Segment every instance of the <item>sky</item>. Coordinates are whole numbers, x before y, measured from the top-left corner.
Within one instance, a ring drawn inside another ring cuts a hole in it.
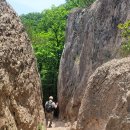
[[[59,5],[65,3],[65,0],[6,0],[13,8],[18,14],[18,15],[25,14],[32,12],[41,12],[45,9],[47,9],[51,8],[52,5],[58,6]]]

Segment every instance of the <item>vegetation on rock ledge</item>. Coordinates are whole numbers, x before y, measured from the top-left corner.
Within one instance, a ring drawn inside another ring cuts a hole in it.
[[[121,52],[124,56],[128,56],[130,53],[130,20],[126,21],[124,24],[120,24],[119,23],[118,28],[122,30],[122,39],[123,37],[122,41],[123,39],[122,44]]]

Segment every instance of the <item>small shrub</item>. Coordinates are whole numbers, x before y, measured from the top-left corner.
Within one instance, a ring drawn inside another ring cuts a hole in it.
[[[39,123],[37,127],[37,130],[45,130],[45,129],[44,125]]]
[[[130,55],[130,20],[126,21],[124,24],[120,24],[119,23],[118,28],[121,29],[122,33],[122,37],[123,39],[122,40],[121,53],[123,56],[127,56]]]

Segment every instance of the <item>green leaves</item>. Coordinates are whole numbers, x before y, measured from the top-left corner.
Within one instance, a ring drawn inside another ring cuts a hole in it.
[[[130,20],[129,20],[123,24],[119,24],[118,26],[119,30],[120,28],[122,32],[122,42],[121,53],[125,56],[129,55],[130,53]]]
[[[57,82],[59,65],[60,59],[62,52],[65,40],[65,33],[67,14],[68,16],[69,10],[63,5],[62,5],[58,7],[52,6],[52,8],[50,9],[45,10],[41,13],[31,13],[26,15],[22,15],[21,18],[32,42],[32,43],[34,49],[38,64],[38,68],[40,73],[42,82],[43,84],[44,100],[47,100],[50,95],[53,95],[56,100],[57,94]]]
[[[31,40],[35,53],[37,59],[38,67],[39,72],[40,72],[43,90],[44,100],[48,100],[49,95],[53,95],[56,100],[57,94],[57,82],[58,74],[60,59],[62,52],[65,40],[65,31],[67,18],[69,13],[72,8],[77,7],[85,7],[91,4],[91,3],[96,0],[66,0],[68,1],[64,4],[58,7],[52,6],[52,8],[50,9],[45,10],[41,13],[30,13],[26,15],[22,15],[21,18],[22,21]]]
[[[75,7],[87,7],[92,4],[95,0],[66,0],[66,1],[69,5],[70,6],[72,7],[70,8]]]

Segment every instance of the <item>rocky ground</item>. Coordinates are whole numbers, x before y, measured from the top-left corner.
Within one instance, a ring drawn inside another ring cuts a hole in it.
[[[69,123],[65,123],[64,121],[55,120],[52,125],[52,128],[47,128],[47,130],[70,130]]]

